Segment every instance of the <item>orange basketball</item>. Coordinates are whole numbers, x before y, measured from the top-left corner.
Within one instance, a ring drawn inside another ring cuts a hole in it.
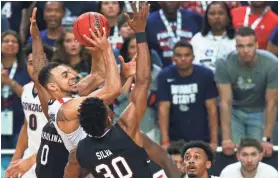
[[[89,29],[90,28],[93,30],[97,37],[96,27],[99,30],[102,35],[103,35],[103,27],[105,27],[106,33],[108,38],[110,32],[110,28],[108,22],[108,20],[101,14],[94,12],[88,12],[79,16],[76,20],[73,26],[73,30],[76,40],[81,44],[87,47],[91,46],[91,45],[87,43],[83,35],[86,35],[87,37],[91,37],[91,35]]]

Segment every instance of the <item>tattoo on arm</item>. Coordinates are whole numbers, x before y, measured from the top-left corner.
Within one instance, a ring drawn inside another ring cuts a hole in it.
[[[34,69],[36,73],[39,73],[42,68],[46,65],[47,65],[48,61],[44,52],[43,51],[41,52],[34,52],[32,53],[33,55],[34,60],[35,58],[34,63]]]
[[[60,108],[57,115],[57,121],[63,121],[61,122],[68,121],[70,120],[68,119],[67,119],[62,108]]]

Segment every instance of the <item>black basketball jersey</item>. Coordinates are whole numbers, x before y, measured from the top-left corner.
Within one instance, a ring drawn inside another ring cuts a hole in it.
[[[54,125],[52,120],[49,120],[47,124],[43,127],[41,138],[41,142],[40,147],[38,151],[36,163],[36,172],[37,178],[62,178],[64,174],[64,169],[68,161],[68,157],[69,153],[67,149],[65,147],[60,136],[57,132]]]
[[[116,124],[101,137],[97,138],[88,136],[79,142],[77,149],[77,159],[81,167],[91,171],[92,175],[96,178],[103,178],[107,177],[116,178],[152,178],[152,173],[150,167],[150,160],[144,148],[138,146],[126,133],[118,124]]]

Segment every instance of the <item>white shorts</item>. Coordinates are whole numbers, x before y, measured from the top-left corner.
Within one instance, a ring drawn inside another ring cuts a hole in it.
[[[37,178],[35,171],[36,166],[36,162],[22,177],[23,178]]]

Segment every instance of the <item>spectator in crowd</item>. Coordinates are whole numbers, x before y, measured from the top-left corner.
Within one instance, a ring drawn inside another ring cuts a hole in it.
[[[189,11],[185,9],[179,9],[181,3],[177,1],[163,1],[165,2],[160,2],[161,8],[160,10],[152,13],[148,17],[146,30],[149,47],[157,51],[161,58],[162,59],[163,67],[173,64],[171,58],[173,54],[173,47],[178,41],[183,40],[190,41],[193,36],[198,32],[199,32],[201,27],[202,17],[198,14],[194,12]]]
[[[215,158],[215,156],[212,149],[211,149],[210,145],[202,141],[191,141],[187,143],[183,147],[182,151],[182,155],[185,171],[188,177],[189,178],[209,178],[207,177],[214,178],[218,178],[215,176],[209,176],[208,171],[210,169],[214,162]]]
[[[238,162],[229,165],[224,168],[221,173],[220,178],[253,178],[276,178],[278,177],[278,173],[276,169],[275,168],[271,166],[261,162],[261,161],[263,157],[263,149],[260,143],[260,141],[255,138],[251,137],[243,137],[240,142],[239,147],[237,151],[237,156]]]
[[[1,99],[1,112],[2,116],[1,120],[2,128],[1,139],[2,141],[1,148],[14,148],[17,141],[17,137],[20,131],[22,125],[24,121],[24,115],[20,99],[21,94],[23,89],[22,86],[31,81],[28,74],[25,62],[23,58],[22,53],[20,38],[16,32],[8,30],[8,31],[2,33],[1,38],[1,82],[2,86]]]
[[[255,31],[248,27],[241,27],[236,34],[236,45],[237,51],[230,53],[226,59],[221,59],[217,60],[216,65],[215,79],[218,85],[220,96],[220,107],[222,131],[222,145],[224,153],[228,155],[234,153],[235,143],[239,143],[241,138],[247,136],[253,136],[259,139],[262,139],[262,145],[266,156],[271,156],[273,147],[271,140],[276,118],[276,101],[278,85],[278,58],[271,53],[267,51],[257,49],[257,40]]]
[[[203,16],[205,13],[206,10],[207,12],[208,7],[211,2],[212,1],[184,1],[182,4],[183,7],[189,10],[194,11],[198,13]],[[228,7],[232,9],[232,8],[239,7],[241,5],[240,2],[241,1],[224,1],[228,6]]]
[[[47,25],[47,29],[40,32],[43,45],[44,44],[46,44],[54,48],[56,40],[60,37],[63,31],[61,21],[62,23],[62,18],[64,17],[65,11],[65,7],[63,2],[59,1],[50,1],[46,3],[44,7],[44,20],[45,20]],[[32,42],[32,37],[30,37],[28,41],[29,44],[33,43]]]
[[[20,34],[21,43],[24,44],[25,42],[28,29],[30,13],[36,2],[29,1],[25,2],[21,1],[3,1],[1,4],[1,15],[6,17],[8,20],[10,25],[10,29]]]
[[[218,143],[218,139],[217,135],[218,129],[218,121],[217,104],[216,100],[217,96],[217,89],[214,80],[214,75],[212,71],[202,66],[192,64],[194,58],[192,45],[184,41],[179,41],[174,47],[174,51],[173,60],[175,64],[162,70],[158,77],[157,98],[159,103],[158,110],[159,123],[163,147],[167,148],[170,141],[183,139],[187,142],[193,140],[202,140],[210,143],[211,147],[216,150]]]
[[[123,43],[123,39],[120,35],[119,31],[119,27],[117,23],[118,21],[118,16],[122,13],[124,4],[122,3],[124,2],[116,1],[99,1],[98,6],[98,12],[104,15],[107,19],[111,29],[110,30],[109,40],[112,45],[113,49],[117,48],[117,44],[119,43],[121,44]]]
[[[157,88],[156,79],[161,69],[155,62],[156,59],[153,59],[153,55],[151,55],[151,84],[149,88],[148,95],[148,106],[145,113],[143,118],[140,124],[140,129],[150,138],[154,141],[158,143],[160,142],[160,136],[156,117],[157,113],[156,112],[157,109],[156,104],[156,93],[155,95]],[[127,63],[131,61],[133,59],[137,52],[136,43],[136,39],[134,35],[126,39],[120,52],[121,55],[125,61],[121,61]],[[129,78],[127,81],[123,91],[119,97],[117,98],[116,103],[117,107],[115,107],[115,112],[116,116],[119,116],[126,107],[128,104],[128,98],[130,94],[130,90],[133,82],[133,78]]]
[[[202,30],[193,37],[191,41],[194,50],[194,54],[195,58],[194,63],[202,65],[214,71],[215,71],[215,61],[220,58],[225,58],[227,55],[229,53],[235,49],[235,41],[234,37],[235,33],[235,30],[232,23],[232,19],[229,8],[225,2],[215,1],[208,5],[203,21]]]
[[[2,14],[1,19],[1,32],[3,32],[9,29],[10,29],[10,25],[8,20],[7,20],[6,16],[3,16]]]
[[[57,39],[55,47],[55,51],[52,60],[52,62],[56,62],[68,65],[72,67],[78,73],[80,78],[82,78],[86,76],[90,73],[91,69],[91,57],[89,53],[85,48],[75,41],[75,37],[73,32],[72,29],[65,29],[61,36]]]
[[[65,10],[65,14],[62,20],[62,23],[63,27],[72,27],[74,23],[77,18],[77,17],[86,12],[95,12],[97,11],[97,7],[98,3],[95,1],[82,1],[82,3],[81,3],[77,1],[64,1]]]
[[[185,172],[184,168],[181,154],[182,154],[182,149],[185,144],[185,141],[183,140],[177,140],[179,141],[174,141],[170,143],[169,147],[167,149],[168,154],[169,154],[176,165],[177,165],[178,169],[182,172],[181,177],[182,178],[186,177],[185,176]]]
[[[275,29],[273,31],[269,37],[269,41],[268,43],[267,50],[271,52],[275,55],[278,56],[278,24]],[[274,130],[273,144],[276,145],[278,145],[278,114],[276,114],[276,122]],[[277,112],[278,110],[278,103],[277,105]]]
[[[233,18],[233,23],[236,29],[237,29],[242,26],[242,25],[251,27],[256,33],[258,39],[259,49],[267,49],[268,37],[271,33],[278,23],[278,17],[268,6],[268,2],[266,1],[251,1],[249,6],[245,6],[236,8],[231,11]]]

